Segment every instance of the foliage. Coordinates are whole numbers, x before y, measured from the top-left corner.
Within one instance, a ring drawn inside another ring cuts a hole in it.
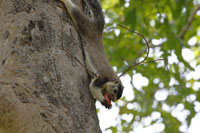
[[[117,23],[122,24],[131,29],[137,31],[142,34],[148,39],[150,46],[150,54],[148,60],[143,64],[133,68],[128,74],[133,78],[135,74],[141,73],[143,77],[148,78],[148,86],[143,86],[137,89],[132,81],[134,95],[136,96],[131,101],[124,98],[119,102],[123,102],[125,104],[117,104],[120,108],[119,115],[128,114],[132,114],[133,118],[129,121],[122,119],[118,127],[111,127],[110,129],[114,132],[125,132],[134,131],[134,129],[138,124],[136,123],[141,123],[156,113],[160,115],[160,118],[152,119],[148,125],[143,125],[143,127],[153,125],[157,123],[164,124],[163,132],[184,132],[184,130],[179,127],[186,121],[188,127],[191,123],[191,120],[199,110],[195,109],[195,106],[200,104],[200,96],[198,95],[200,92],[200,69],[200,53],[199,49],[200,41],[200,10],[196,13],[192,14],[197,7],[199,7],[197,0],[101,0],[102,5],[105,10],[105,15],[106,23],[104,35],[104,43],[107,55],[112,65],[118,67],[117,72],[123,72],[127,67],[127,65],[134,64],[140,59],[145,57],[145,53],[146,49],[145,44],[142,38],[117,26]],[[187,119],[181,120],[172,112],[180,107],[184,107],[178,111],[183,112],[187,112],[184,117]],[[193,51],[195,56],[191,59],[187,60],[184,56],[183,51],[188,49]],[[160,93],[165,92],[167,98],[160,99],[155,96]],[[134,105],[134,108],[127,108],[130,104]],[[193,74],[199,74],[196,76],[188,76]],[[193,39],[193,43],[189,42]],[[186,29],[183,33],[184,27]],[[192,17],[191,23],[189,22]]]

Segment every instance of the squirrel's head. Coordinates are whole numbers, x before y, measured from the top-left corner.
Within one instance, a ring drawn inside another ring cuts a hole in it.
[[[121,82],[119,81],[109,81],[104,84],[104,88],[102,92],[104,94],[102,95],[108,94],[109,99],[113,101],[114,102],[121,98],[123,92],[123,88],[124,88]]]
[[[124,88],[119,78],[118,77],[113,79],[109,79],[108,77],[104,76],[99,76],[97,77],[92,81],[90,85],[90,89],[92,93],[95,98],[102,97],[100,96],[99,96],[98,92],[94,92],[98,90],[100,87],[101,91],[101,92],[104,97],[103,101],[102,99],[96,99],[99,100],[106,108],[110,109],[112,105],[111,106],[111,101],[115,102],[116,101],[121,98],[123,92],[123,88]]]

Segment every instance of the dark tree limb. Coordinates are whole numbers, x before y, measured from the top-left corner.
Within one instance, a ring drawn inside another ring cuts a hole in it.
[[[182,29],[178,36],[179,36],[179,38],[183,39],[185,34],[188,30],[191,24],[194,19],[194,17],[197,11],[200,10],[200,5],[197,5],[192,11],[188,19],[186,24]]]

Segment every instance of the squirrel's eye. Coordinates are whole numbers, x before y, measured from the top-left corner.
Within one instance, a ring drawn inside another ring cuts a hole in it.
[[[117,94],[118,92],[117,88],[116,90],[115,88],[114,93]]]

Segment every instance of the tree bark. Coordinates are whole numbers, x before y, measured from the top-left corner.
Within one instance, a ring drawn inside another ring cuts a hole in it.
[[[85,68],[76,60],[72,57],[78,58],[84,65],[84,58],[80,38],[69,16],[63,8],[62,3],[56,0],[0,0],[0,84],[0,133],[52,133],[56,132],[63,133],[96,133],[100,132],[99,123],[96,112],[95,101],[92,97],[89,90],[89,79]]]

